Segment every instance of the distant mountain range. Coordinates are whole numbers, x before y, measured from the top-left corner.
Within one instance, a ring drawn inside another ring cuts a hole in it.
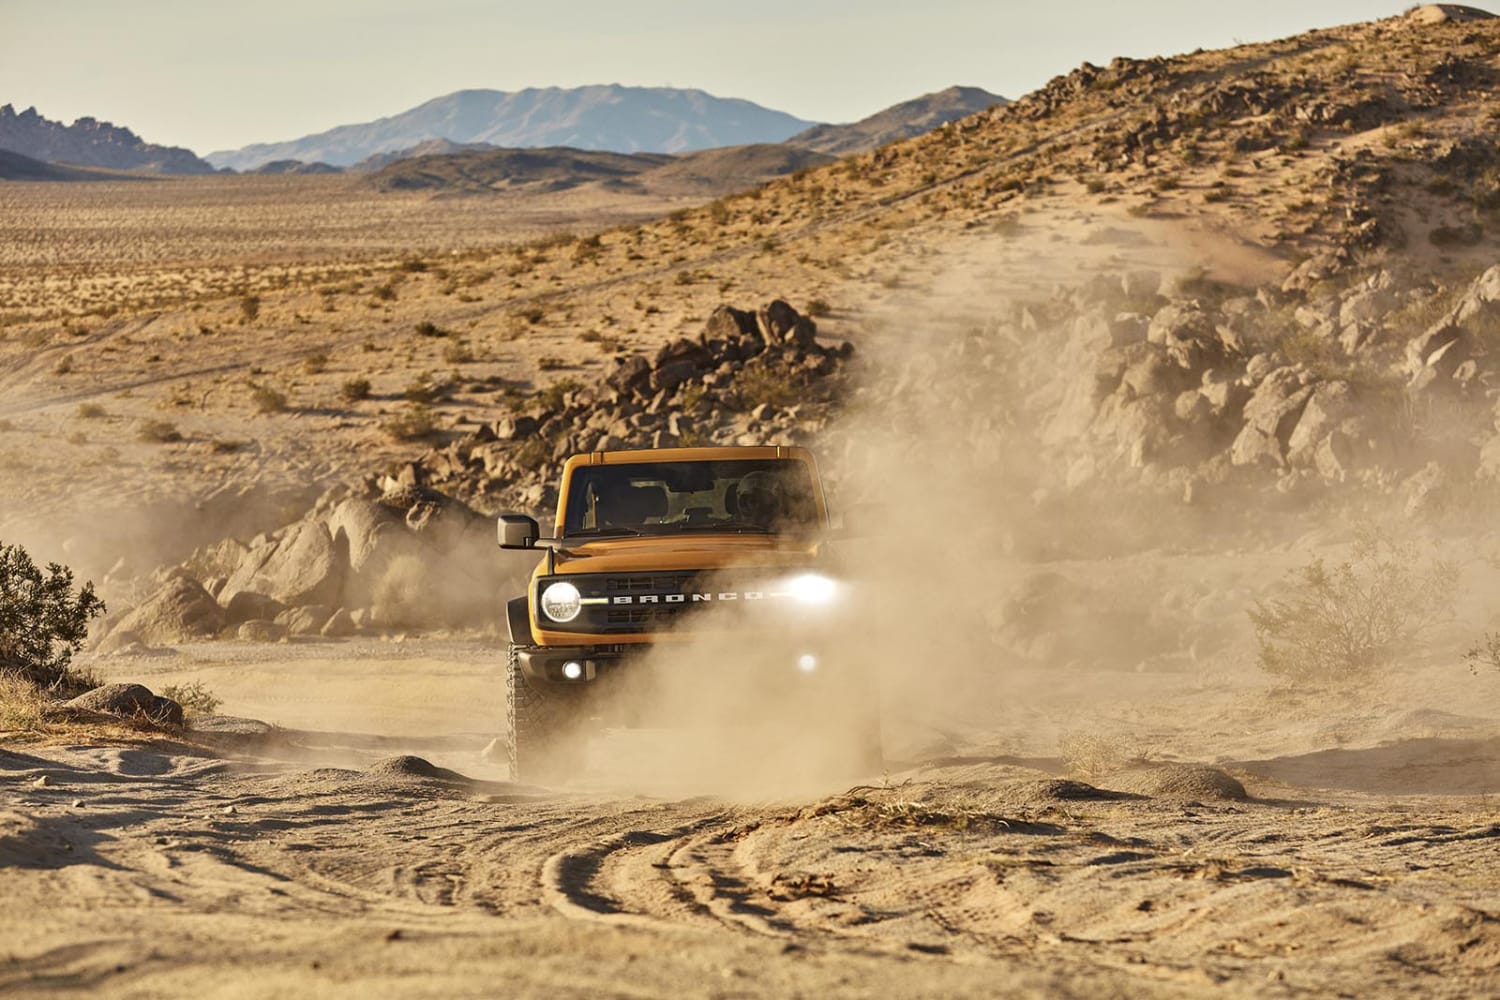
[[[719,146],[782,141],[814,124],[743,100],[715,97],[699,90],[602,85],[576,88],[531,88],[517,92],[466,90],[440,97],[396,115],[371,122],[341,126],[325,132],[285,142],[257,144],[207,155],[213,166],[247,170],[275,160],[319,161],[347,167],[374,155],[409,148],[434,139],[517,148],[555,146],[626,153],[641,152],[678,153]]]
[[[145,142],[128,129],[87,117],[78,118],[71,126],[45,118],[32,107],[18,114],[10,104],[0,106],[0,148],[43,163],[59,163],[85,167],[177,174],[201,174],[214,172],[214,168],[186,148],[162,146]]]
[[[0,159],[0,179],[91,179],[87,172],[41,169],[56,164],[121,171],[203,174],[219,168],[266,174],[328,173],[346,169],[372,173],[375,186],[388,190],[484,190],[569,187],[593,181],[625,183],[663,193],[720,193],[754,185],[776,176],[917,135],[1007,100],[977,88],[953,87],[904,102],[853,124],[817,125],[741,100],[716,98],[701,91],[613,86],[535,89],[513,92],[462,90],[377,122],[344,126],[288,142],[260,144],[199,158],[189,150],[146,143],[128,129],[82,117],[70,126],[44,118],[33,107],[17,114],[9,104],[0,108],[0,148],[23,159]]]

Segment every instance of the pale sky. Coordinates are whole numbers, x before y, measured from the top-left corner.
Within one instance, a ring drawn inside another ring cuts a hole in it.
[[[722,97],[739,97],[807,119],[846,123],[920,94],[963,83],[1014,98],[1087,61],[1103,64],[1116,55],[1165,55],[1276,38],[1315,28],[1394,15],[1410,5],[1402,0],[1253,0],[1249,3],[1173,0],[1106,2],[980,0],[738,0],[732,3],[671,0],[205,0],[0,0],[0,103],[37,107],[45,116],[70,122],[84,114],[130,127],[148,141],[189,147],[200,155],[262,141],[277,141],[393,114],[454,90],[595,84],[694,87]]]

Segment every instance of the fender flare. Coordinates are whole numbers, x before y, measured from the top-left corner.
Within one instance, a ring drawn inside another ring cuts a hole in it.
[[[517,645],[531,645],[533,641],[530,622],[530,616],[527,598],[523,596],[508,601],[506,606],[507,614],[507,620],[510,642]]]

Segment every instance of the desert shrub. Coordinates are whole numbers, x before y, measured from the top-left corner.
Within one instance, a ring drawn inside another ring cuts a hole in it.
[[[826,300],[819,298],[814,298],[807,303],[804,311],[807,316],[815,318],[826,317],[832,312],[832,308]]]
[[[78,408],[77,414],[80,418],[87,419],[98,419],[106,416],[107,412],[102,405],[95,403],[81,403]]]
[[[441,338],[451,336],[451,331],[445,329],[438,326],[430,321],[422,321],[416,324],[415,329],[416,333],[422,336],[436,338]]]
[[[251,401],[255,412],[262,414],[282,412],[287,409],[288,401],[285,394],[269,386],[262,384],[251,384]]]
[[[432,434],[436,428],[436,418],[428,407],[420,403],[413,402],[406,410],[393,416],[381,424],[382,431],[394,439],[400,441],[420,440]]]
[[[304,358],[303,365],[304,371],[310,375],[320,374],[326,370],[330,360],[328,355],[323,352],[316,352]]]
[[[53,562],[42,572],[21,546],[0,544],[0,667],[48,689],[65,685],[72,657],[84,642],[90,621],[105,611],[105,604],[96,596],[91,582],[74,591],[72,570]]]
[[[443,358],[446,363],[455,365],[472,363],[476,360],[476,356],[472,348],[465,342],[461,340],[448,345],[443,352]]]
[[[178,703],[188,715],[213,715],[222,704],[222,700],[217,697],[199,681],[167,686],[158,693],[162,696]]]
[[[793,405],[800,400],[801,388],[791,373],[782,369],[775,369],[759,365],[747,365],[736,376],[733,383],[733,389],[744,408],[749,409],[764,403],[779,409]]]
[[[430,403],[435,399],[437,394],[435,389],[426,379],[419,379],[409,384],[403,392],[403,398],[410,403],[418,405]]]
[[[566,361],[560,357],[549,355],[545,355],[538,358],[538,366],[541,371],[550,371],[560,369],[566,367]]]
[[[171,443],[183,441],[183,436],[172,422],[152,419],[143,421],[138,427],[137,434],[139,440],[149,443]]]
[[[390,280],[374,288],[371,293],[376,300],[386,302],[395,300],[397,297],[396,284]]]
[[[1292,572],[1278,595],[1256,603],[1249,613],[1259,645],[1259,662],[1268,672],[1296,681],[1345,681],[1363,678],[1385,667],[1396,656],[1411,646],[1446,610],[1459,580],[1456,567],[1434,556],[1423,560],[1415,544],[1391,541],[1363,531],[1349,559],[1331,568],[1320,558]]]
[[[582,387],[583,383],[575,377],[563,377],[552,382],[538,394],[538,401],[545,410],[558,410],[563,408],[565,397],[569,394]]]
[[[372,390],[371,380],[361,377],[348,380],[340,387],[340,399],[347,403],[352,403],[369,398]]]
[[[245,322],[254,322],[259,316],[261,301],[257,295],[245,295],[240,300],[239,304],[242,317]]]
[[[70,374],[74,369],[74,364],[72,354],[68,354],[60,358],[53,368],[54,373],[60,375]]]

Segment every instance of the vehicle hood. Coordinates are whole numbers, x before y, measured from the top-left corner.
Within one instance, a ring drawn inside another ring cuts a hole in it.
[[[809,566],[819,561],[822,547],[819,541],[753,534],[715,535],[704,534],[683,536],[598,539],[557,552],[554,574],[645,572],[711,569],[742,566],[755,567],[796,568]]]

